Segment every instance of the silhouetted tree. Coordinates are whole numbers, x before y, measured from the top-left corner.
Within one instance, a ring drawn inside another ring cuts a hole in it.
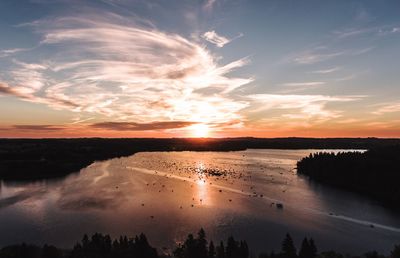
[[[14,245],[5,247],[1,249],[0,253],[0,257],[3,258],[40,258],[41,248],[36,246],[30,245],[24,243],[20,245]]]
[[[298,257],[301,258],[315,258],[317,255],[317,251],[313,240],[312,239],[308,240],[307,238],[304,238],[300,249]]]
[[[236,258],[237,253],[238,249],[238,244],[234,239],[232,236],[230,237],[229,237],[227,241],[226,252],[226,258]]]
[[[44,245],[42,249],[42,253],[41,258],[58,258],[62,257],[62,255],[61,251],[56,248],[57,247],[52,246]]]
[[[248,258],[249,256],[249,249],[248,245],[246,241],[241,241],[240,247],[241,251],[241,257],[244,258]]]
[[[136,238],[134,245],[132,242],[134,252],[139,257],[157,258],[159,256],[158,255],[155,248],[153,248],[150,246],[146,237],[142,232],[138,238]]]
[[[219,246],[217,248],[217,258],[226,258],[225,253],[225,249],[223,241],[221,241]]]
[[[201,228],[198,233],[198,236],[196,240],[196,252],[195,256],[191,256],[194,258],[207,258],[208,254],[208,245],[205,232],[203,228]]]
[[[286,236],[283,241],[282,243],[281,256],[283,258],[295,258],[297,257],[296,250],[293,240],[289,234],[286,234]]]
[[[178,246],[174,252],[174,256],[181,258],[207,258],[208,254],[207,241],[205,237],[205,233],[203,229],[199,230],[197,238],[194,238],[192,234],[189,234],[183,245]]]
[[[301,245],[301,248],[300,248],[298,257],[301,258],[311,258],[310,255],[310,246],[309,242],[307,238],[304,238]]]
[[[313,239],[311,237],[309,241],[310,253],[310,257],[317,257],[318,251],[318,250]]]
[[[345,257],[341,254],[333,251],[326,251],[328,252],[324,252],[320,253],[319,258],[343,258]]]
[[[208,254],[208,258],[215,258],[216,253],[215,248],[213,241],[210,241],[209,246]]]
[[[382,255],[379,255],[377,251],[370,251],[372,252],[368,252],[364,254],[364,257],[367,258],[386,258]]]

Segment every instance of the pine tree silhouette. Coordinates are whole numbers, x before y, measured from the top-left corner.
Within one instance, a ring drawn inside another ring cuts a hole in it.
[[[210,241],[209,246],[208,254],[208,258],[215,258],[216,253],[215,248],[213,241]]]
[[[297,258],[296,249],[294,245],[293,240],[289,234],[286,234],[286,236],[282,243],[281,257],[284,258]]]

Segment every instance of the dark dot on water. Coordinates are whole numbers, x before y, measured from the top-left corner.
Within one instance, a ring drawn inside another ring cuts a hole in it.
[[[193,203],[191,206],[192,207],[194,207]]]
[[[222,190],[219,190],[219,192],[222,192]]]
[[[144,203],[142,203],[141,206],[144,206]]]
[[[155,216],[150,216],[151,219],[155,218],[153,217]]]
[[[229,199],[229,202],[232,202],[232,199]]]

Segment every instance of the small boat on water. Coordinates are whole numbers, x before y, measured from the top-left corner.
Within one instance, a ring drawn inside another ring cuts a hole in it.
[[[277,203],[276,206],[278,209],[283,209],[283,204],[281,203]]]

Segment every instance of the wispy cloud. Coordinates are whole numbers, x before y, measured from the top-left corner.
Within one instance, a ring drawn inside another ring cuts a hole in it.
[[[18,87],[10,87],[7,83],[1,82],[0,83],[0,94],[5,95],[10,95],[18,97],[23,99],[27,99],[27,100],[31,99],[31,96],[27,95],[23,93],[18,90]]]
[[[118,131],[138,131],[157,130],[174,129],[186,127],[196,124],[194,122],[182,121],[163,121],[159,122],[142,123],[128,122],[102,122],[89,125],[94,128]]]
[[[55,131],[64,130],[65,128],[61,126],[51,125],[13,125],[12,128],[20,130],[35,131]]]
[[[106,13],[102,15],[73,16],[33,22],[30,26],[42,36],[41,46],[51,46],[55,53],[44,60],[39,60],[35,64],[15,60],[14,65],[7,72],[13,75],[12,79],[4,80],[0,88],[0,93],[13,95],[36,102],[45,103],[54,108],[68,109],[77,112],[97,113],[121,121],[132,121],[138,123],[148,123],[154,121],[189,121],[211,123],[226,123],[243,118],[239,111],[249,104],[244,101],[239,101],[229,96],[231,92],[253,80],[251,78],[235,77],[229,73],[247,64],[248,59],[244,58],[224,65],[219,65],[220,58],[201,45],[179,35],[166,33],[153,27],[149,27],[113,13]],[[213,95],[204,93],[212,88]]]
[[[80,117],[76,117],[72,119],[73,121],[68,124],[74,125],[72,124],[82,124],[88,121],[95,119],[94,117],[82,118]]]
[[[340,67],[335,67],[331,68],[325,69],[313,71],[310,73],[321,74],[326,74],[335,72],[341,69]]]
[[[326,84],[326,82],[318,81],[313,81],[311,82],[297,82],[285,83],[281,84],[284,86],[293,87],[309,87],[318,86]]]
[[[376,115],[380,115],[388,113],[400,112],[400,103],[389,103],[380,105],[379,106],[376,111],[371,112]]]
[[[216,46],[221,47],[222,47],[230,42],[231,41],[227,38],[223,36],[218,35],[214,30],[212,31],[208,31],[203,34],[202,37],[203,38],[209,42],[216,45]]]
[[[292,60],[296,63],[299,64],[312,64],[329,60],[330,59],[341,56],[345,55],[345,51],[341,51],[328,53],[319,53],[314,50],[312,51],[308,51],[301,53],[296,57]]]
[[[334,35],[339,39],[344,39],[350,37],[356,36],[368,33],[372,33],[372,32],[376,31],[376,28],[347,28],[347,29],[336,31],[335,30]]]
[[[349,49],[337,51],[329,52],[326,49],[322,48],[323,49],[317,48],[302,52],[296,55],[292,58],[292,62],[296,63],[297,64],[307,65],[314,64],[327,61],[336,58],[346,56],[356,56],[364,54],[369,52],[373,50],[375,48],[373,47],[364,47],[366,48],[354,49]]]
[[[333,34],[335,38],[340,40],[344,40],[348,38],[358,37],[365,36],[374,36],[372,37],[381,36],[388,36],[391,34],[395,33],[400,32],[400,31],[399,27],[391,25],[383,25],[381,26],[368,27],[358,28],[347,28],[342,30],[334,31]]]
[[[0,58],[2,57],[6,57],[17,53],[20,52],[27,51],[31,49],[21,48],[14,48],[12,49],[6,49],[0,50]]]
[[[216,45],[217,47],[221,47],[220,48],[234,40],[243,36],[243,34],[241,33],[237,36],[233,38],[229,39],[223,36],[219,35],[213,30],[212,31],[208,31],[204,33],[201,37],[207,41],[211,43]]]
[[[335,102],[347,102],[360,100],[364,96],[337,96],[315,95],[274,94],[273,94],[255,94],[248,97],[260,105],[258,108],[253,110],[253,112],[257,112],[271,110],[286,110],[281,116],[291,119],[310,119],[312,123],[323,121],[327,119],[336,118],[341,116],[341,112],[337,110],[331,110],[326,107],[328,103]]]
[[[293,82],[280,84],[285,87],[285,88],[279,91],[280,94],[291,94],[308,90],[313,89],[326,84],[326,82],[320,81],[313,81],[309,82]]]

